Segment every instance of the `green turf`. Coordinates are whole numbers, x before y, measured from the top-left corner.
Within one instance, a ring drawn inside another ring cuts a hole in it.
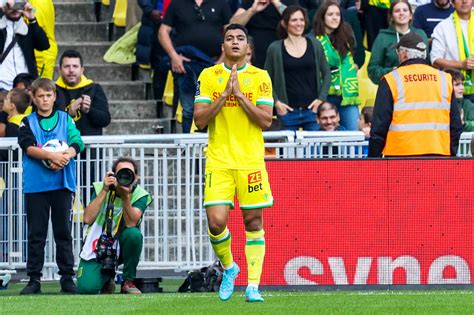
[[[36,296],[19,296],[18,293],[25,284],[11,284],[7,290],[0,291],[0,314],[138,314],[273,314],[290,314],[294,315],[303,314],[474,314],[474,291],[451,290],[447,291],[362,291],[340,292],[299,292],[271,291],[263,292],[265,299],[265,303],[246,303],[242,292],[236,292],[233,298],[227,302],[221,302],[215,293],[174,293],[179,283],[175,280],[171,281],[167,280],[163,284],[166,293],[156,294],[145,294],[138,296],[127,296],[119,294],[109,295],[86,296],[58,294],[59,286],[55,283],[46,283],[42,285],[43,294]]]

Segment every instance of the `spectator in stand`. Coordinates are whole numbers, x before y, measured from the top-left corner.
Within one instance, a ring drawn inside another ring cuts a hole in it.
[[[352,30],[348,24],[344,22],[340,5],[337,1],[331,0],[324,2],[319,8],[314,18],[313,25],[315,37],[321,42],[331,73],[331,83],[328,94],[327,101],[337,106],[341,121],[341,125],[347,130],[357,130],[357,122],[359,115],[358,106],[361,102],[359,98],[358,90],[357,67],[354,62],[353,58],[353,54],[355,47],[355,40]]]
[[[319,131],[345,131],[346,129],[340,125],[340,117],[337,106],[328,102],[326,102],[318,107],[317,114],[317,122],[319,125]]]
[[[415,32],[411,32],[403,36],[397,46],[397,51],[400,61],[400,66],[385,76],[379,85],[375,102],[369,144],[369,157],[396,156],[456,156],[462,127],[458,106],[455,99],[451,78],[449,74],[431,67],[426,60],[427,46],[423,38]]]
[[[249,64],[254,64],[255,62],[255,48],[253,38],[249,37],[248,38],[248,46],[249,44],[246,54],[246,62]]]
[[[184,134],[190,132],[193,118],[194,104],[194,96],[196,89],[196,82],[201,71],[205,68],[221,60],[221,45],[223,41],[223,29],[231,17],[231,11],[227,1],[217,0],[197,0],[193,1],[183,0],[173,0],[168,8],[159,30],[159,42],[169,57],[171,69],[176,77],[183,114],[182,129]],[[173,43],[169,34],[174,28],[176,36]]]
[[[274,42],[269,46],[265,63],[265,68],[268,72],[273,82],[275,104],[277,113],[284,126],[282,129],[291,130],[302,130],[316,131],[318,127],[316,120],[316,112],[320,104],[326,100],[331,78],[330,72],[322,46],[316,39],[304,36],[304,31],[309,22],[305,8],[294,5],[287,7],[283,13],[282,20],[278,27],[279,36],[283,39]]]
[[[33,76],[27,73],[21,73],[14,78],[13,83],[13,88],[18,88],[24,90],[30,91],[31,85],[34,80]],[[6,136],[6,130],[8,123],[9,114],[3,109],[3,111],[0,111],[0,137]],[[29,115],[32,111],[32,107],[29,107],[24,114]],[[7,92],[1,94],[4,94],[6,98]],[[0,107],[3,108],[3,105]]]
[[[50,48],[46,50],[42,51],[35,50],[35,56],[37,65],[37,69],[39,76],[44,78],[53,79],[55,63],[58,53],[58,48],[55,36],[55,9],[52,0],[29,0],[34,8],[38,23],[45,32],[48,38]]]
[[[83,60],[79,52],[72,50],[68,50],[61,55],[59,63],[59,70],[60,76],[56,82],[57,90],[56,107],[67,112],[74,120],[78,129],[82,136],[95,135],[102,135],[104,127],[108,126],[111,120],[107,98],[101,86],[83,75],[84,71]]]
[[[282,14],[288,5],[297,5],[299,0],[243,0],[240,8],[235,13],[231,19],[231,23],[238,23],[246,26],[250,36],[254,39],[255,45],[255,51],[256,59],[255,66],[262,68],[264,67],[267,50],[270,44],[275,41],[280,39],[277,34],[276,29],[281,20]]]
[[[35,79],[34,78],[31,74],[27,73],[20,73],[14,78],[13,83],[13,87],[29,91],[31,90],[31,85]]]
[[[364,106],[361,110],[361,114],[358,123],[359,130],[363,132],[366,140],[370,139],[370,134],[371,124],[373,112],[373,107],[371,106]],[[367,156],[368,152],[368,145],[364,145],[363,147],[362,145],[362,152],[363,156]]]
[[[26,115],[25,113],[31,104],[31,98],[28,91],[18,88],[13,88],[7,95],[5,99],[3,110],[8,114],[8,121],[6,125],[5,137],[17,137],[19,133],[19,126],[21,122]]]
[[[364,38],[362,30],[362,26],[358,16],[358,10],[355,5],[356,3],[352,6],[345,8],[342,4],[343,1],[341,1],[341,6],[343,9],[343,18],[350,26],[354,34],[355,42],[355,48],[353,56],[354,61],[357,65],[359,69],[362,67],[365,62],[365,52],[366,50],[364,46]],[[360,1],[356,2],[360,4]]]
[[[381,29],[385,29],[389,27],[387,18],[389,11],[391,0],[361,0],[360,9],[361,15],[362,15],[361,19],[365,27],[367,38],[367,47],[369,51],[372,51],[372,47],[378,34]]]
[[[391,26],[389,28],[381,30],[374,43],[370,60],[368,66],[368,76],[374,84],[379,84],[383,76],[391,71],[399,65],[399,60],[394,47],[400,40],[401,37],[410,32],[415,32],[422,37],[426,45],[428,45],[428,39],[422,30],[411,27],[410,25],[412,18],[412,9],[407,0],[397,0],[391,3],[389,13]]]
[[[27,1],[22,9],[16,9],[13,2],[9,0],[2,9],[5,15],[0,18],[0,49],[3,53],[0,56],[0,90],[10,90],[13,86],[13,79],[20,73],[29,73],[36,78],[38,75],[34,53],[34,49],[41,51],[49,49],[50,45],[47,37],[44,31],[37,23],[32,5]],[[23,17],[28,20],[28,25],[23,18]]]
[[[474,76],[473,72],[474,66],[474,31],[474,20],[471,13],[473,0],[452,0],[455,10],[450,17],[440,22],[435,28],[432,35],[432,44],[430,56],[432,64],[437,67],[442,69],[449,68],[457,69],[461,71],[465,77],[464,82],[465,89],[464,93],[464,97],[474,102]]]
[[[363,132],[367,140],[370,136],[371,123],[372,119],[373,111],[373,107],[371,106],[365,106],[361,109],[361,113],[358,122],[358,129]]]
[[[154,98],[161,103],[157,106],[158,112],[158,116],[161,117],[162,113],[162,99],[168,71],[164,67],[160,67],[161,61],[166,54],[158,40],[158,31],[160,27],[163,16],[171,0],[138,0],[138,3],[143,12],[141,20],[141,26],[139,30],[137,38],[136,55],[137,63],[140,65],[151,65],[153,69],[153,90]]]
[[[453,13],[454,9],[451,4],[450,0],[432,0],[432,2],[421,6],[416,9],[414,13],[413,27],[420,29],[422,29],[430,40],[434,29],[437,24],[441,21],[449,17]]]
[[[474,104],[468,99],[464,98],[464,75],[460,71],[453,69],[446,69],[445,71],[451,75],[452,77],[454,94],[458,103],[459,108],[461,111],[461,119],[463,123],[464,131],[470,132],[474,131]]]

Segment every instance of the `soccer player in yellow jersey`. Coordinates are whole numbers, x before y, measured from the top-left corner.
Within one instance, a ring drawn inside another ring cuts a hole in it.
[[[237,24],[230,24],[225,30],[222,48],[224,55],[224,63],[205,69],[198,79],[195,101],[194,121],[200,130],[208,125],[209,141],[207,155],[204,205],[207,213],[210,240],[213,248],[225,269],[219,293],[220,299],[224,301],[230,299],[233,293],[235,279],[241,270],[233,260],[231,249],[231,237],[227,224],[230,209],[234,206],[234,196],[237,194],[244,221],[246,233],[245,251],[248,269],[248,286],[245,293],[247,302],[260,302],[264,300],[258,290],[265,251],[265,244],[262,214],[263,208],[272,206],[273,200],[264,161],[264,146],[262,129],[267,129],[271,126],[273,104],[271,80],[267,72],[245,63],[245,59],[248,46],[248,33],[244,26]]]

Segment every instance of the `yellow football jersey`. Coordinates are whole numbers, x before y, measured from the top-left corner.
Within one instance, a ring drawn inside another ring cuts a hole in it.
[[[240,169],[256,169],[264,167],[264,144],[262,130],[259,126],[249,120],[246,114],[239,104],[234,95],[230,95],[227,99],[225,104],[215,118],[210,122],[208,127],[209,141],[207,155],[207,166],[217,168]],[[247,64],[238,70],[238,79],[241,91],[255,106],[260,105],[273,106],[271,79],[266,71]],[[204,69],[198,78],[195,103],[213,103],[224,91],[232,70],[223,63]]]

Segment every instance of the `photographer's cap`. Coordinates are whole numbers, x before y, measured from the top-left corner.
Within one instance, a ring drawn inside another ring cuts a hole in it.
[[[410,49],[414,49],[418,50],[422,52],[426,51],[427,47],[427,46],[424,42],[422,37],[418,34],[413,31],[409,32],[409,33],[402,36],[396,47],[398,49],[402,47]]]

